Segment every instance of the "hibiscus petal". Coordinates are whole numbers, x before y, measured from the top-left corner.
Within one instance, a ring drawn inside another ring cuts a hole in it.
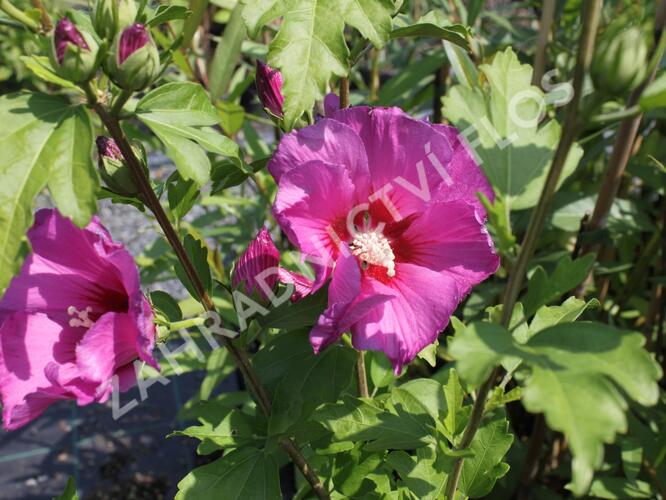
[[[440,185],[448,179],[447,168],[452,156],[452,149],[447,138],[426,122],[414,119],[398,108],[384,108],[354,107],[337,111],[331,114],[331,118],[350,126],[362,139],[368,159],[369,170],[372,181],[372,192],[377,197],[383,189],[387,189],[385,196],[389,201],[384,203],[393,205],[401,217],[406,217],[423,209],[436,193]],[[437,164],[433,164],[432,158],[436,159]]]
[[[275,216],[293,244],[313,262],[320,265],[315,267],[318,271],[313,291],[318,289],[330,274],[330,267],[337,258],[343,243],[348,239],[346,224],[347,217],[355,205],[355,188],[345,168],[317,161],[313,161],[292,169],[283,176],[279,187],[274,209]]]
[[[481,220],[485,220],[485,210],[476,193],[483,193],[492,203],[495,198],[494,192],[481,168],[476,161],[470,147],[455,127],[446,125],[432,124],[435,129],[446,137],[453,149],[453,155],[451,160],[446,166],[446,170],[452,181],[446,187],[439,190],[435,198],[444,201],[462,199],[474,205],[481,216]]]
[[[365,186],[365,194],[369,183],[368,172],[368,162],[363,144],[358,136],[351,128],[334,120],[324,118],[315,124],[292,132],[283,137],[273,157],[267,167],[279,185],[283,175],[293,169],[310,161],[320,161],[331,164],[345,167],[349,172],[350,177],[360,191]]]
[[[64,217],[56,210],[45,209],[38,211],[35,215],[35,223],[27,233],[34,253],[51,262],[53,267],[62,270],[66,269],[95,283],[104,283],[105,288],[112,288],[120,292],[124,291],[124,287],[114,267],[106,261],[107,249],[119,247],[108,239],[108,234],[96,220],[91,223],[92,230],[78,228],[68,219]],[[104,243],[102,247],[97,244]]]
[[[107,384],[112,378],[116,370],[137,358],[136,340],[139,334],[135,323],[131,315],[123,313],[106,313],[85,333],[76,349],[76,364],[82,378],[101,384]]]
[[[290,299],[294,302],[300,300],[311,293],[314,283],[312,280],[303,275],[283,268],[278,268],[278,280],[283,283],[294,285],[294,291]]]
[[[393,298],[394,294],[375,294],[364,297],[359,297],[361,289],[361,274],[358,262],[353,255],[349,254],[339,258],[336,264],[328,291],[328,302],[329,306],[320,317],[317,324],[310,333],[310,341],[315,353],[319,352],[322,348],[338,340],[342,334],[376,307],[384,302]]]
[[[0,327],[0,393],[2,397],[3,415],[3,422],[6,429],[11,430],[21,427],[39,416],[51,404],[61,398],[47,390],[52,386],[45,374],[45,367],[54,360],[54,351],[64,332],[62,326],[42,314],[28,314],[21,311],[7,316]]]
[[[462,200],[457,201],[432,203],[422,215],[414,219],[411,224],[396,243],[394,249],[398,259],[425,267],[438,272],[449,275],[457,282],[460,295],[465,296],[472,287],[484,280],[495,272],[499,266],[499,258],[495,253],[492,240],[483,224],[479,222],[474,206]]]
[[[400,373],[404,364],[408,363],[425,347],[435,341],[438,335],[447,325],[451,315],[462,298],[458,291],[455,281],[450,277],[420,266],[404,263],[396,263],[396,276],[385,284],[370,278],[363,279],[362,288],[362,297],[368,297],[374,295],[395,295],[392,299],[375,307],[352,327],[352,339],[354,347],[358,349],[383,351],[392,362],[396,374]]]

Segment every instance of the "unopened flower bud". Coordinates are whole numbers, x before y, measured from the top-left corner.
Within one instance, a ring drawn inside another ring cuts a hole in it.
[[[274,69],[257,59],[256,74],[256,85],[259,98],[266,110],[271,114],[278,118],[282,118],[283,114],[283,109],[284,97],[282,93],[282,89],[283,81],[281,73],[276,69]]]
[[[98,153],[98,165],[100,170],[100,174],[106,185],[110,190],[117,194],[128,197],[136,197],[139,191],[131,171],[123,157],[122,153],[113,139],[102,136],[98,136],[96,142]],[[143,153],[135,148],[132,148],[135,154],[141,162],[147,174],[147,168],[143,159]]]
[[[634,89],[644,79],[647,63],[648,47],[646,39],[641,29],[637,26],[626,27],[626,22],[621,22],[617,21],[612,23],[599,38],[590,70],[590,74],[596,89],[612,96],[619,96]]]
[[[137,12],[137,6],[135,0],[97,0],[93,8],[92,19],[96,32],[102,37],[111,41],[117,33],[134,22]]]
[[[147,27],[142,24],[136,23],[126,28],[116,35],[107,64],[107,69],[114,82],[123,89],[133,91],[140,90],[148,86],[158,76],[160,69],[159,53]]]
[[[263,300],[269,300],[270,298],[267,292],[274,289],[278,279],[278,266],[280,258],[279,252],[275,246],[268,231],[264,227],[240,257],[232,273],[232,285],[235,289],[242,285],[242,291],[250,295],[258,294]]]
[[[93,36],[74,24],[69,18],[65,17],[58,21],[51,40],[50,56],[51,64],[59,76],[75,83],[80,83],[92,78],[97,66],[98,45]]]

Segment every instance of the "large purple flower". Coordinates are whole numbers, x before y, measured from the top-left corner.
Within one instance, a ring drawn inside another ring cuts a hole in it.
[[[11,430],[23,426],[40,415],[54,401],[73,398],[81,405],[108,400],[113,390],[113,377],[118,376],[119,390],[126,390],[136,382],[133,361],[140,359],[157,368],[151,353],[155,342],[155,329],[150,305],[140,290],[139,273],[132,256],[119,244],[113,242],[109,234],[96,218],[83,230],[54,210],[40,210],[35,217],[35,223],[28,234],[33,251],[26,259],[19,275],[13,279],[0,303],[0,394],[2,398],[4,427]]]
[[[313,289],[319,288],[332,276],[328,292],[328,307],[310,334],[310,340],[316,352],[338,339],[343,332],[350,330],[355,348],[385,351],[397,372],[445,328],[455,308],[474,286],[496,271],[499,261],[484,225],[486,214],[476,195],[480,192],[493,199],[492,189],[454,128],[415,120],[396,108],[356,107],[332,112],[316,124],[291,133],[284,137],[268,167],[279,186],[273,213],[289,238],[314,265],[317,275]]]

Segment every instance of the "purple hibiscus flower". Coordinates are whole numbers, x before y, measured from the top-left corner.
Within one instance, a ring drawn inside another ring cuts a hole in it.
[[[4,427],[10,430],[21,427],[37,417],[50,405],[58,400],[71,399],[82,405],[108,400],[113,390],[115,375],[120,390],[124,391],[134,385],[136,378],[133,362],[138,358],[158,369],[151,353],[156,339],[152,308],[140,290],[139,273],[132,257],[121,244],[113,242],[109,234],[96,218],[83,230],[54,210],[40,210],[35,217],[35,223],[27,234],[33,250],[23,264],[20,274],[13,279],[0,302],[0,394],[2,398]]]
[[[474,286],[496,271],[500,262],[484,225],[486,214],[477,197],[479,192],[494,200],[492,190],[480,169],[453,127],[431,124],[411,118],[399,109],[356,107],[337,111],[328,110],[328,116],[311,126],[292,132],[284,137],[268,167],[279,186],[273,213],[290,240],[314,266],[317,275],[312,290],[318,289],[332,276],[328,292],[328,307],[311,332],[310,339],[315,352],[335,341],[346,331],[351,331],[353,344],[358,349],[384,351],[398,372],[445,329],[455,308]]]

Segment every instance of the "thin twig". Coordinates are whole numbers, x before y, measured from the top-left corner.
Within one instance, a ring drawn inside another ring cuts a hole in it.
[[[349,78],[345,77],[340,79],[339,85],[340,89],[339,91],[340,95],[340,109],[349,107]]]
[[[366,368],[364,355],[364,351],[358,349],[357,356],[357,366],[358,382],[359,396],[366,398],[370,398],[369,394]]]
[[[0,0],[0,10],[4,11],[8,16],[14,19],[22,24],[32,31],[37,33],[41,31],[41,26],[35,21],[26,14],[20,9],[16,7],[8,0]]]
[[[546,50],[550,37],[554,17],[556,2],[555,0],[544,0],[542,8],[542,13],[541,17],[536,51],[534,61],[534,68],[532,80],[532,84],[540,88],[542,78],[545,70],[546,58]]]
[[[583,25],[573,83],[574,95],[567,108],[567,115],[559,142],[538,204],[533,213],[516,263],[509,276],[503,305],[502,320],[503,326],[508,327],[512,313],[524,280],[528,264],[534,252],[562,171],[570,149],[581,128],[578,115],[584,79],[592,58],[600,13],[601,0],[590,0],[584,4]],[[457,450],[465,449],[470,445],[481,423],[487,397],[501,369],[497,366],[479,389],[469,421]],[[445,495],[448,500],[454,499],[464,460],[461,456],[455,460],[454,470],[448,478]]]
[[[40,18],[42,30],[44,33],[48,33],[52,29],[53,25],[50,17],[47,11],[42,4],[41,0],[32,0],[32,5],[40,11]]]
[[[635,116],[626,118],[621,122],[600,190],[595,204],[594,211],[585,230],[590,232],[597,231],[605,227],[612,206],[617,196],[619,188],[627,166],[643,115],[642,113]],[[666,35],[664,28],[666,21],[666,0],[662,0],[656,17],[655,32],[655,38],[658,42],[656,50],[662,52],[663,48],[661,41],[665,39]],[[655,67],[642,84],[631,93],[625,109],[630,109],[637,105],[644,90],[654,79],[658,64]],[[593,277],[592,270],[577,292],[577,297],[584,297]],[[593,252],[598,254],[601,248],[601,243],[592,245],[586,245],[582,247],[581,255]],[[652,54],[652,58],[660,54]]]
[[[215,307],[213,302],[196,271],[179,237],[152,188],[150,182],[123,131],[117,118],[111,116],[105,107],[98,101],[92,86],[88,84],[84,89],[88,98],[89,104],[96,112],[116,143],[127,163],[147,206],[153,213],[171,247],[176,254],[195,290],[202,304],[207,311],[215,312]],[[223,343],[229,351],[254,394],[261,409],[268,416],[271,412],[271,402],[267,392],[257,376],[245,351],[237,348],[229,338],[223,336]],[[284,438],[281,444],[292,460],[299,468],[319,498],[326,499],[331,498],[316,474],[301,453],[294,442],[289,438]]]

